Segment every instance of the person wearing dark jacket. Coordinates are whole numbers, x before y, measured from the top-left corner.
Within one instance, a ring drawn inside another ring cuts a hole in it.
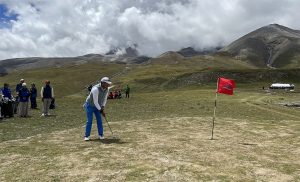
[[[7,83],[5,83],[3,89],[2,88],[3,99],[1,111],[3,116],[6,117],[6,116],[11,117],[13,117],[14,112],[13,109],[14,109],[13,106],[13,99],[14,99],[11,93],[11,91],[9,87],[9,84]]]
[[[41,96],[43,104],[43,111],[42,116],[47,116],[51,114],[49,114],[49,110],[51,103],[52,99],[54,99],[54,93],[53,89],[50,85],[50,81],[48,79],[46,82],[45,80],[45,84],[41,89]]]
[[[125,92],[126,96],[124,97],[129,98],[130,91],[130,87],[127,85],[125,89]]]
[[[28,105],[30,94],[30,93],[26,85],[26,83],[23,83],[21,88],[18,93],[19,99],[19,116],[22,117],[27,117],[28,115]]]
[[[36,100],[37,96],[37,91],[36,87],[34,83],[31,84],[30,94],[31,108],[32,109],[37,109],[37,104]]]
[[[13,97],[11,93],[11,91],[9,87],[9,84],[7,83],[5,83],[3,89],[2,88],[2,93],[4,98],[13,99]]]
[[[2,114],[2,105],[3,99],[2,90],[0,87],[0,119],[3,119]]]
[[[19,82],[16,86],[16,92],[18,96],[18,92],[22,89],[22,84],[26,81],[24,79],[20,79],[20,84]]]

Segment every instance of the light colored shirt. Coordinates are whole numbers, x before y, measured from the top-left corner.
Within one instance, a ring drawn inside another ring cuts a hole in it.
[[[102,105],[104,107],[106,104],[109,91],[109,89],[103,89],[101,86],[101,84],[96,84],[98,85],[93,86],[91,91],[89,95],[86,100],[86,102],[94,106],[99,110],[101,110]]]

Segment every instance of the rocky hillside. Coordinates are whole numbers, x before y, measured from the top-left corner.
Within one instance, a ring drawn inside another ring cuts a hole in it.
[[[216,52],[222,48],[218,47],[206,49],[200,50],[202,51],[196,50],[192,47],[186,47],[188,48],[184,48],[176,52],[179,54],[185,57],[192,57],[202,55],[207,55],[212,54]]]
[[[146,62],[151,58],[149,58],[145,56],[136,56],[132,57],[125,55],[105,55],[105,56],[98,54],[89,54],[83,56],[75,57],[53,58],[43,58],[39,57],[29,58],[21,58],[11,59],[0,61],[0,75],[4,75],[8,73],[20,71],[25,70],[41,68],[52,67],[60,67],[66,65],[77,65],[89,63],[108,63],[131,64],[138,64]]]
[[[244,36],[225,47],[219,51],[228,53],[238,59],[249,62],[254,65],[260,67],[290,68],[300,68],[300,31],[291,29],[277,24],[272,24],[267,26],[260,28]]]

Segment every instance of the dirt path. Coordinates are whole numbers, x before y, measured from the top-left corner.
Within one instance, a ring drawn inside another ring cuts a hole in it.
[[[291,118],[300,120],[300,116],[284,112],[285,111],[278,111],[278,109],[276,109],[272,108],[269,104],[264,101],[267,97],[268,96],[249,96],[245,98],[240,100],[240,102],[245,103],[248,105],[248,106],[257,108],[263,111],[266,111],[271,113],[275,113],[277,114],[286,116],[287,118]]]

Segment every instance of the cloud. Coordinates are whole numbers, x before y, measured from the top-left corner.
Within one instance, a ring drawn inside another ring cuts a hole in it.
[[[0,4],[5,5],[12,14],[18,15],[16,20],[10,20],[10,26],[0,28],[0,60],[10,58],[40,56],[46,57],[63,56],[77,56],[90,53],[98,53],[103,54],[116,47],[122,48],[136,44],[141,54],[152,56],[156,56],[168,50],[178,50],[185,47],[192,46],[198,49],[203,49],[218,46],[224,46],[247,33],[260,27],[273,23],[278,23],[296,29],[300,29],[300,23],[297,19],[300,15],[297,7],[300,7],[300,1],[292,0],[275,1],[271,0],[256,0],[252,1],[244,0],[169,0],[128,0],[124,1],[116,0],[54,0],[50,1],[34,0],[0,0]]]

